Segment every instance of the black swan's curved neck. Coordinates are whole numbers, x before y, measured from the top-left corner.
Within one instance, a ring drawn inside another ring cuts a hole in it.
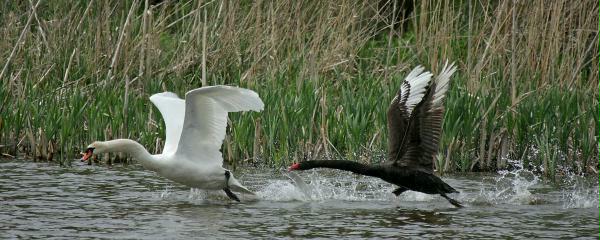
[[[336,169],[353,172],[353,173],[370,176],[376,177],[380,177],[382,173],[383,169],[381,166],[375,165],[368,165],[352,161],[344,160],[313,160],[301,162],[299,166],[300,170],[306,170],[316,168],[327,168]]]

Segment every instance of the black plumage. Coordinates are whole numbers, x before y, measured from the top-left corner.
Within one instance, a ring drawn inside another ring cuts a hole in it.
[[[446,64],[438,76],[431,82],[432,73],[424,72],[422,67],[417,67],[405,78],[397,94],[389,106],[387,114],[388,140],[388,157],[385,163],[374,165],[368,165],[352,161],[342,160],[316,160],[299,162],[292,165],[288,170],[306,170],[314,168],[329,168],[349,171],[354,173],[378,178],[398,186],[392,193],[398,195],[407,190],[411,190],[429,194],[438,194],[445,198],[452,204],[458,207],[463,207],[460,203],[450,198],[445,194],[458,192],[433,173],[433,164],[434,158],[438,151],[444,111],[443,101],[449,86],[450,77],[457,69],[451,64]]]

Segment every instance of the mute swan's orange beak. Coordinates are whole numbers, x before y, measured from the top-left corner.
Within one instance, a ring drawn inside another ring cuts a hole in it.
[[[80,160],[83,162],[87,161],[93,154],[93,148],[89,148],[83,153],[82,154],[82,158]]]

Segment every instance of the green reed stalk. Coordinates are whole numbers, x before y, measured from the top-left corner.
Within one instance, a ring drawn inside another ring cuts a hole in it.
[[[205,85],[227,84],[250,88],[258,92],[266,105],[262,113],[237,113],[229,115],[232,123],[222,150],[226,160],[233,165],[248,163],[279,166],[303,159],[320,158],[347,158],[368,162],[385,160],[387,130],[385,114],[389,103],[407,73],[419,63],[437,73],[445,59],[458,62],[459,70],[453,78],[447,101],[439,155],[436,159],[437,171],[491,171],[509,166],[509,160],[520,160],[533,169],[542,165],[550,177],[563,171],[590,172],[598,170],[598,2],[589,0],[576,5],[564,0],[547,4],[542,0],[530,2],[419,1],[407,19],[409,28],[401,32],[396,28],[405,26],[395,21],[398,11],[380,11],[369,1],[310,1],[236,2],[214,1],[195,4],[188,1],[165,2],[152,7],[148,1],[129,0],[125,1],[91,1],[85,4],[64,1],[42,2],[39,6],[16,2],[0,3],[0,30],[7,41],[0,42],[2,65],[0,96],[0,146],[0,152],[12,155],[26,154],[34,158],[50,158],[67,165],[90,141],[126,137],[139,141],[153,153],[159,153],[164,142],[164,124],[159,113],[147,99],[151,94],[168,90],[183,96],[186,91]]]

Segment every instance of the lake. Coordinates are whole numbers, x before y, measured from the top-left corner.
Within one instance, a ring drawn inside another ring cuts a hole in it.
[[[466,207],[458,210],[440,196],[429,195],[408,191],[397,197],[392,194],[393,186],[377,179],[331,170],[314,170],[298,173],[307,186],[299,189],[286,175],[283,169],[238,169],[233,172],[237,179],[258,194],[254,197],[241,195],[242,203],[232,202],[223,193],[192,190],[162,178],[136,164],[125,166],[89,166],[76,161],[69,169],[52,163],[0,159],[0,238],[50,239],[54,238],[169,239],[207,238],[214,239],[247,238],[423,238],[510,238],[521,239],[544,238],[562,238],[599,239],[598,180],[572,176],[565,177],[560,184],[548,184],[531,172],[524,170],[504,171],[497,174],[459,174],[441,177],[462,193],[449,195],[463,203]]]

